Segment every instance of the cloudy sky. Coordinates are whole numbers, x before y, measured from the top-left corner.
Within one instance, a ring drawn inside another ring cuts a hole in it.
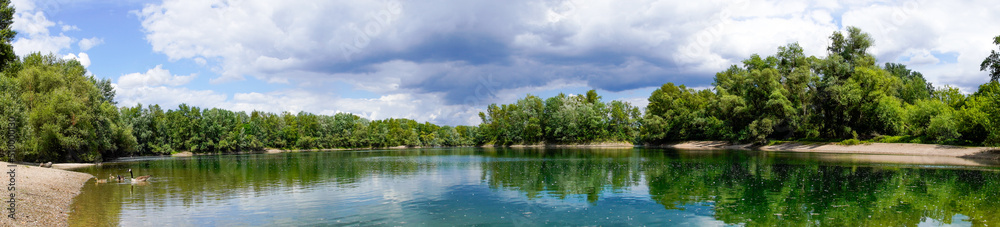
[[[699,88],[710,88],[714,74],[755,53],[772,56],[779,46],[798,41],[808,55],[826,56],[827,37],[834,31],[857,25],[877,40],[873,52],[881,62],[900,62],[920,71],[935,85],[950,84],[970,93],[989,78],[978,66],[994,47],[990,38],[1000,34],[1000,5],[993,1],[865,1],[768,1],[542,0],[536,1],[340,0],[165,0],[159,1],[13,0],[16,11],[14,29],[20,32],[13,45],[19,55],[40,51],[80,60],[95,76],[114,80],[120,105],[155,104],[174,109],[179,103],[244,111],[294,112],[305,111],[320,114],[348,112],[375,119],[402,117],[442,124],[479,124],[477,113],[490,103],[509,103],[529,93],[548,98],[560,92],[579,93],[595,88],[608,100],[624,100],[643,107],[654,89],[667,81]]]

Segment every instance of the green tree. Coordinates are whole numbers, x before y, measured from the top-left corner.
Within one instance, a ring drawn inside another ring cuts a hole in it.
[[[997,52],[997,50],[991,50],[991,54],[981,63],[980,71],[987,71],[991,77],[991,81],[997,81],[1000,77],[1000,52]],[[1000,36],[993,37],[993,44],[1000,46]]]
[[[15,39],[17,32],[10,27],[15,22],[13,21],[15,10],[10,0],[0,0],[0,71],[8,69],[9,66],[17,61],[17,56],[14,52],[11,42]]]

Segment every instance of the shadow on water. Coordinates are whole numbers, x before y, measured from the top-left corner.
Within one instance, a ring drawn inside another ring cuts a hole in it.
[[[146,186],[127,183],[87,184],[74,202],[69,224],[76,226],[128,225],[327,225],[331,224],[392,225],[464,225],[487,224],[596,225],[723,224],[763,226],[784,225],[829,225],[840,226],[903,225],[964,223],[974,225],[1000,224],[1000,174],[995,166],[959,167],[954,160],[915,160],[911,157],[728,151],[687,151],[648,149],[562,149],[442,148],[343,152],[318,152],[161,158],[108,164],[78,170],[107,178],[108,174],[125,174],[130,167],[138,175],[154,175]]]

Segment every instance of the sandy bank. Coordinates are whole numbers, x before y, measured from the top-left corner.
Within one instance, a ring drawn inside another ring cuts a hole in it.
[[[755,147],[748,144],[733,144],[721,141],[690,141],[681,143],[661,146],[678,149],[699,150],[751,150],[774,151],[806,152],[819,153],[842,153],[855,154],[888,155],[930,156],[953,157],[978,158],[987,158],[993,153],[988,151],[997,150],[997,148],[991,147],[965,147],[945,145],[923,144],[883,143],[878,143],[855,145],[841,145],[834,143],[824,143],[808,144],[792,142],[783,144]]]
[[[9,168],[10,163],[0,162],[0,167],[3,167],[3,172],[7,173],[14,168],[15,190],[15,219],[9,218],[10,211],[7,209],[11,203],[3,202],[3,215],[0,222],[0,226],[66,226],[73,198],[80,193],[82,186],[94,176],[88,174],[34,166],[18,165]],[[1,196],[4,202],[9,200],[11,191],[4,190]],[[9,186],[10,174],[4,174],[4,184]],[[72,165],[59,164],[52,167],[68,167]]]

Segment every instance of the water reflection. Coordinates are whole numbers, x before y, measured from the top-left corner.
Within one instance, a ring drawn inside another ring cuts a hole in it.
[[[924,168],[927,164],[893,163],[882,157],[874,157],[881,162],[868,162],[850,155],[804,155],[791,153],[614,149],[489,149],[461,148],[344,152],[294,153],[171,158],[112,164],[80,170],[99,176],[122,174],[131,167],[139,175],[154,175],[146,186],[127,183],[87,184],[74,203],[70,221],[72,226],[133,225],[453,225],[497,224],[588,225],[789,225],[827,225],[846,226],[942,224],[1000,225],[999,173],[992,167],[967,168],[934,164],[936,168]]]

